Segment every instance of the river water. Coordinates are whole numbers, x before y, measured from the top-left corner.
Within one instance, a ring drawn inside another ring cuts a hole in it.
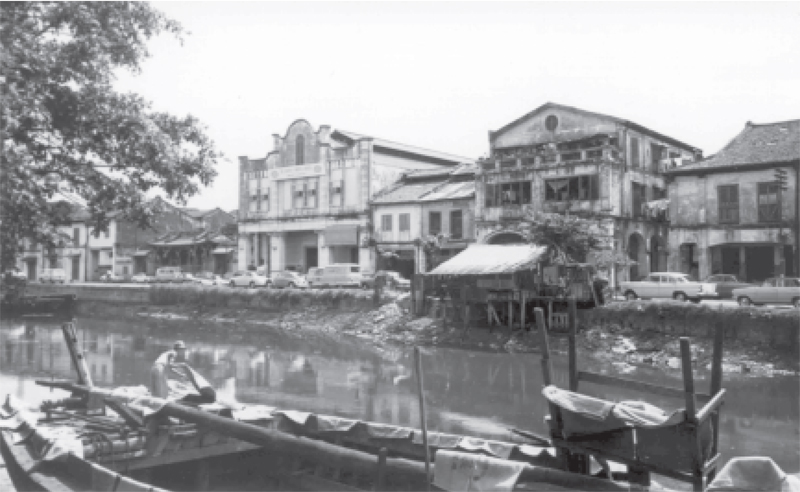
[[[189,362],[212,382],[221,398],[412,427],[419,427],[418,401],[413,370],[413,353],[408,347],[380,350],[359,339],[332,340],[308,335],[273,333],[254,336],[241,333],[232,325],[199,328],[188,323],[83,319],[77,323],[79,341],[84,348],[95,385],[108,386],[148,384],[150,368],[155,358],[180,338],[190,347]],[[511,441],[520,441],[508,430],[513,427],[546,434],[543,418],[548,411],[541,390],[540,358],[534,354],[510,354],[427,347],[422,355],[429,430]],[[800,472],[800,376],[750,377],[726,375],[722,385],[729,391],[721,416],[720,448],[724,462],[735,456],[769,456],[788,473]],[[63,397],[65,393],[34,385],[36,379],[75,378],[59,325],[50,322],[28,321],[2,321],[0,331],[0,397],[10,394],[33,403]],[[638,369],[624,377],[681,387],[680,374]],[[585,386],[582,391],[611,400],[638,399],[637,392]],[[554,359],[555,378],[559,387],[567,387],[566,359]],[[670,411],[683,403],[674,399],[654,397],[647,401]],[[696,387],[701,391],[708,391],[709,374],[698,373]],[[613,367],[593,363],[586,366],[589,370],[614,373]]]

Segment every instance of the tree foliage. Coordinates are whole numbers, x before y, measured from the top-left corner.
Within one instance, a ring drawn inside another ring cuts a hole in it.
[[[46,177],[59,176],[62,184],[86,200],[90,226],[97,232],[107,229],[109,212],[114,211],[143,227],[148,227],[156,211],[145,199],[146,191],[157,188],[181,203],[212,182],[216,175],[214,166],[220,156],[201,123],[192,116],[180,117],[153,110],[151,104],[137,94],[117,92],[113,86],[115,70],[127,69],[137,73],[143,60],[148,57],[147,40],[163,32],[182,38],[183,28],[144,2],[3,2],[0,6],[0,76],[2,80],[2,176],[0,180],[0,236],[4,269],[14,262],[21,238],[28,237],[51,248],[58,240],[57,227],[68,222],[70,208],[54,199],[54,188]]]
[[[580,262],[586,262],[589,253],[600,251],[608,246],[608,237],[596,220],[584,218],[576,215],[553,213],[538,213],[527,221],[529,228],[528,236],[531,242],[548,246],[551,252],[551,257],[555,263]]]

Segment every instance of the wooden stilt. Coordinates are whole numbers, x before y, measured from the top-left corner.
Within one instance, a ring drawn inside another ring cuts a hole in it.
[[[525,331],[526,317],[526,293],[523,289],[520,292],[520,320],[521,328]]]
[[[428,438],[426,414],[425,408],[424,385],[421,358],[419,347],[414,347],[415,364],[417,375],[417,384],[418,388],[421,426],[423,440],[423,444],[425,451],[425,476],[426,490],[430,492],[430,479],[431,463],[430,452],[428,444]]]

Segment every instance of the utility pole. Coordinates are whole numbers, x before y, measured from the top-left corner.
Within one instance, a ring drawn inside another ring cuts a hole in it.
[[[775,182],[778,187],[778,209],[779,231],[779,262],[777,275],[785,275],[785,241],[783,233],[782,208],[782,194],[788,190],[788,179],[787,170],[780,168],[774,170],[775,176]]]

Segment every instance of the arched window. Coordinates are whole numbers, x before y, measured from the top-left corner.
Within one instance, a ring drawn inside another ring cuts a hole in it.
[[[304,163],[304,137],[301,135],[296,137],[296,165],[300,165]]]

